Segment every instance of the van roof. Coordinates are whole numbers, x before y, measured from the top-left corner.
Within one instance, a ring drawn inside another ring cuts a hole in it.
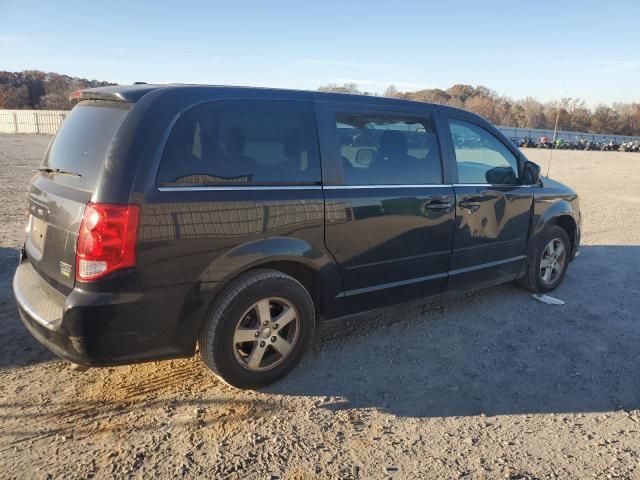
[[[230,94],[239,90],[270,91],[276,94],[289,94],[307,96],[313,95],[314,98],[333,99],[338,101],[375,103],[384,104],[396,104],[401,103],[415,105],[435,105],[428,103],[382,97],[353,94],[321,92],[317,91],[259,87],[190,84],[152,84],[138,83],[131,85],[123,85],[85,89],[72,93],[71,98],[77,100],[89,100],[93,99],[102,100],[120,101],[134,103],[150,92],[161,89],[208,89],[220,91],[225,91]]]

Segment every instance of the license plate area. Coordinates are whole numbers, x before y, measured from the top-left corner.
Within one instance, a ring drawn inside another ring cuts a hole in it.
[[[31,244],[38,253],[41,255],[44,249],[47,229],[47,223],[43,220],[30,214],[29,219],[29,239]]]

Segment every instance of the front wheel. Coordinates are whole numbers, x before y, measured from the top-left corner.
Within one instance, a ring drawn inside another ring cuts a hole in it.
[[[528,259],[528,265],[526,274],[518,282],[521,287],[534,292],[546,292],[554,290],[561,282],[564,277],[569,263],[570,255],[570,241],[566,232],[563,228],[556,226],[551,226],[546,229],[544,234],[536,240]]]
[[[272,383],[289,373],[299,361],[311,342],[315,325],[315,311],[313,302],[307,290],[293,278],[279,271],[264,269],[256,269],[243,274],[231,282],[217,301],[202,331],[200,339],[200,353],[205,364],[226,383],[239,388],[255,388]]]

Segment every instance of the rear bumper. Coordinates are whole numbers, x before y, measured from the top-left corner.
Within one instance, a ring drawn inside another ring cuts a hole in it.
[[[13,287],[21,320],[36,339],[56,355],[71,362],[87,366],[112,366],[193,355],[197,333],[196,325],[190,320],[185,320],[185,290],[179,287],[139,292],[96,293],[75,289],[67,296],[57,291],[37,274],[28,260],[20,263],[14,277]]]

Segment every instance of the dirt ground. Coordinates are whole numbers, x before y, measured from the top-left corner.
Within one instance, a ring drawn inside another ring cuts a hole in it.
[[[33,340],[20,323],[10,289],[17,247],[22,240],[27,184],[48,143],[49,137],[0,135],[0,478],[265,478],[269,479],[344,478],[640,478],[640,188],[640,154],[554,151],[551,176],[574,187],[581,196],[584,224],[583,248],[555,295],[567,302],[564,306],[544,305],[511,284],[423,306],[395,308],[352,325],[322,331],[299,367],[288,378],[260,392],[241,392],[223,385],[204,368],[197,358],[132,366],[74,372]],[[549,151],[526,151],[546,169]]]

